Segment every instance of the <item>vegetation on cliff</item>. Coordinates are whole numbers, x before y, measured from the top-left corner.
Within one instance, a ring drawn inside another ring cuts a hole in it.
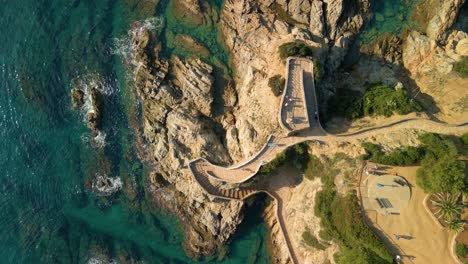
[[[280,56],[281,59],[284,60],[289,57],[294,56],[301,57],[312,56],[312,48],[309,46],[303,43],[297,42],[290,42],[280,45],[278,49]]]
[[[364,158],[377,163],[389,165],[395,165],[399,166],[406,165],[412,165],[417,163],[421,161],[425,154],[424,149],[420,147],[407,146],[405,147],[395,149],[388,153],[385,153],[380,145],[375,144],[367,142],[363,142],[361,146],[365,149],[367,153]]]
[[[459,74],[461,78],[468,78],[468,56],[463,56],[461,60],[453,64],[453,70]]]
[[[333,240],[341,246],[341,252],[335,255],[335,259],[337,263],[392,263],[392,257],[378,237],[371,232],[365,224],[360,214],[360,210],[358,200],[356,193],[352,191],[344,195],[337,193],[334,180],[340,169],[333,169],[333,164],[344,158],[343,155],[339,155],[322,163],[318,157],[311,157],[305,173],[306,178],[312,178],[316,176],[320,176],[323,184],[323,189],[316,194],[314,211],[316,216],[320,217],[322,229],[319,236],[324,240]]]
[[[366,142],[362,144],[367,153],[365,158],[373,162],[389,165],[412,165],[420,163],[421,167],[418,169],[416,179],[418,186],[428,193],[447,192],[455,193],[460,192],[466,192],[465,162],[458,160],[458,155],[464,153],[467,145],[467,134],[463,135],[460,139],[448,137],[432,133],[424,133],[419,138],[421,145],[414,147],[410,146],[396,149],[388,153],[384,153],[381,146]],[[455,142],[460,141],[462,145],[458,150]]]
[[[285,84],[285,80],[281,75],[277,74],[278,75],[275,75],[270,78],[269,79],[268,84],[272,91],[275,96],[278,96],[282,94]]]
[[[426,153],[424,158],[421,162],[421,168],[418,169],[416,177],[417,184],[428,193],[445,192],[453,193],[466,192],[466,186],[465,163],[458,159],[458,154],[457,147],[451,139],[445,136],[431,133],[427,133],[422,135],[419,139],[422,143]]]
[[[337,263],[392,263],[392,257],[377,236],[372,233],[364,223],[360,213],[359,203],[356,194],[352,192],[345,195],[341,195],[336,192],[334,185],[325,185],[323,190],[317,194],[315,202],[315,214],[321,218],[322,233],[326,237],[330,237],[340,245],[342,249],[341,253],[335,256]]]
[[[331,114],[344,117],[348,119],[356,119],[365,116],[379,115],[388,117],[396,113],[402,115],[415,111],[421,111],[422,107],[410,98],[407,91],[403,89],[396,89],[379,84],[371,84],[366,89],[363,95],[360,91],[345,89],[339,89],[335,95],[328,100],[328,110]]]

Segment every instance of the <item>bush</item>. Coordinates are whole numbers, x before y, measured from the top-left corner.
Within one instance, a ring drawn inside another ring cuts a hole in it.
[[[457,255],[457,256],[461,257],[465,257],[468,253],[468,249],[467,246],[462,243],[458,242],[456,244],[455,251]]]
[[[314,80],[316,85],[318,83],[323,73],[322,72],[322,67],[319,61],[317,60],[313,60],[314,76]]]
[[[387,154],[384,153],[379,145],[374,144],[367,142],[362,143],[362,147],[366,150],[367,156],[366,158],[373,162],[388,165],[395,165],[399,166],[406,165],[412,165],[417,163],[421,161],[425,156],[425,152],[423,148],[419,147],[415,147],[409,146],[401,148],[396,149],[391,152]]]
[[[461,60],[453,64],[453,70],[459,74],[461,78],[467,78],[468,76],[468,56],[463,56]]]
[[[327,104],[328,108],[328,112],[334,115],[344,117],[351,120],[356,119],[362,117],[363,113],[362,108],[362,93],[354,90],[343,88],[342,89],[338,89],[336,94],[329,99]]]
[[[287,42],[289,43],[285,43],[280,46],[279,45],[279,50],[280,58],[284,60],[285,59],[292,56],[304,57],[308,56],[312,56],[312,48],[303,43],[297,42]]]
[[[311,231],[307,229],[303,232],[302,237],[302,238],[305,244],[311,247],[315,248],[319,250],[323,250],[326,249],[326,246],[319,242],[317,238],[310,232]]]
[[[432,133],[427,133],[420,136],[419,140],[421,141],[426,154],[416,175],[416,184],[426,192],[430,193],[445,192],[453,193],[466,191],[466,177],[464,173],[465,167],[465,163],[457,159],[457,150],[455,144],[447,137]]]
[[[370,89],[366,91],[363,97],[362,108],[363,106],[363,115],[381,115],[389,117],[394,113],[401,114],[399,115],[407,114],[413,111],[421,111],[422,109],[420,105],[414,102],[411,102],[406,90],[402,89],[395,90],[395,89],[386,86],[380,85],[373,85]]]
[[[279,75],[275,75],[269,79],[268,84],[272,91],[275,96],[278,96],[282,94],[285,84],[285,80],[282,76],[278,74]]]
[[[395,113],[400,114],[407,114],[413,111],[421,111],[422,107],[411,100],[406,90],[402,89],[396,90],[392,88],[378,84],[369,86],[363,95],[361,92],[345,88],[338,89],[337,93],[328,100],[328,111],[334,115],[344,117],[351,120],[359,118],[364,116],[375,115],[391,116]]]
[[[464,133],[466,134],[463,134],[460,138],[462,142],[464,145],[468,145],[468,133]]]
[[[416,180],[417,185],[423,189],[426,193],[449,192],[453,193],[466,191],[464,170],[465,168],[465,163],[456,159],[456,156],[444,155],[436,159],[431,157],[423,160],[421,166],[417,171]]]
[[[321,225],[325,233],[330,235],[343,247],[343,252],[337,255],[337,259],[338,263],[392,263],[392,258],[390,254],[376,235],[372,233],[364,223],[360,213],[360,209],[356,195],[352,193],[342,197],[331,187],[325,187],[322,191],[318,193],[316,197],[314,210],[316,215],[321,218]],[[349,255],[355,256],[350,259],[361,259],[372,260],[371,262],[347,262],[350,260]]]

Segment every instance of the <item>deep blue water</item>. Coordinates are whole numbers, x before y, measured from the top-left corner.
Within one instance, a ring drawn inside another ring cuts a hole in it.
[[[154,16],[157,9],[147,1],[125,0],[20,0],[10,1],[2,0],[0,4],[0,228],[0,263],[91,263],[95,260],[115,260],[121,263],[131,260],[141,260],[147,263],[192,263],[185,255],[181,245],[184,235],[175,218],[163,213],[145,199],[143,183],[148,168],[136,158],[133,132],[129,125],[132,88],[125,85],[126,70],[119,55],[114,54],[116,39],[125,37],[132,22]],[[70,98],[70,87],[73,80],[98,81],[105,87],[103,123],[106,145],[101,149],[93,147],[87,140],[90,135],[81,113],[72,109]],[[269,263],[265,243],[266,227],[257,214],[248,219],[229,248],[229,254],[222,263]],[[91,191],[91,184],[97,174],[121,178],[124,188],[112,197],[102,198]],[[141,194],[136,198],[128,198],[128,184],[133,182]],[[220,61],[228,61],[224,53]]]

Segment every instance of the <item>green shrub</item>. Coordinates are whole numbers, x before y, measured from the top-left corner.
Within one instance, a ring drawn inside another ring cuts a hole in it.
[[[363,106],[363,114],[367,116],[368,115],[381,115],[389,117],[394,113],[401,114],[399,115],[407,114],[413,111],[421,111],[422,109],[420,105],[416,103],[411,101],[408,95],[406,90],[402,89],[395,90],[395,89],[386,86],[380,85],[373,85],[370,89],[366,91],[363,97],[362,108]]]
[[[466,177],[464,172],[465,168],[465,163],[457,159],[458,154],[455,144],[447,137],[432,133],[425,133],[419,137],[426,154],[416,175],[416,184],[428,193],[446,192],[453,193],[466,191]]]
[[[372,233],[364,223],[360,214],[360,210],[357,197],[354,193],[349,194],[343,197],[337,194],[333,187],[325,187],[321,192],[317,193],[314,210],[316,215],[321,218],[321,225],[324,231],[335,239],[343,247],[343,252],[337,255],[337,259],[338,263],[392,263],[392,258],[390,254],[376,235]],[[363,260],[361,259],[372,260],[371,262],[346,262],[350,260],[349,255],[353,255],[356,259]],[[349,252],[345,251],[352,250]]]
[[[336,94],[329,99],[327,104],[328,110],[332,115],[344,117],[351,120],[359,118],[363,116],[362,105],[362,93],[358,91],[342,88],[344,89],[338,89]]]
[[[461,60],[453,64],[453,70],[459,74],[461,78],[468,78],[468,56],[463,56]]]
[[[306,229],[302,234],[302,238],[305,244],[311,247],[315,248],[319,250],[323,250],[326,249],[326,246],[321,243],[318,240],[310,231],[311,230]]]
[[[457,255],[457,256],[461,257],[465,257],[468,253],[468,249],[467,246],[462,243],[458,242],[456,244],[455,251]]]
[[[283,44],[279,46],[279,50],[280,58],[284,60],[285,59],[292,56],[304,57],[308,56],[312,56],[312,48],[309,46],[303,43],[297,42],[289,42]]]
[[[287,152],[281,152],[276,155],[275,159],[274,159],[265,165],[260,169],[260,174],[269,174],[276,169],[285,163],[287,158],[286,153]]]
[[[273,76],[269,79],[268,84],[272,91],[275,96],[278,96],[282,94],[285,84],[285,80],[282,76],[278,74]]]
[[[419,147],[415,147],[409,146],[401,148],[396,149],[391,152],[387,154],[384,153],[379,145],[374,144],[367,142],[363,142],[362,146],[366,151],[367,155],[366,158],[373,162],[388,165],[395,165],[399,166],[406,165],[411,165],[415,164],[419,162],[424,158],[425,154],[424,149]]]
[[[322,67],[319,61],[317,60],[313,60],[314,76],[314,80],[316,85],[318,83],[323,73],[322,72]]]
[[[333,238],[331,234],[326,231],[328,230],[323,230],[323,229],[319,231],[319,237],[323,240],[327,241],[331,241]]]
[[[466,134],[463,134],[460,138],[462,142],[464,145],[468,145],[468,133],[464,133]]]
[[[444,155],[436,159],[430,157],[423,160],[420,167],[417,171],[416,176],[416,184],[428,193],[447,192],[455,193],[453,192],[466,192],[464,168],[465,170],[465,163],[456,159],[456,156]]]
[[[312,181],[316,176],[319,176],[324,186],[330,187],[334,186],[334,180],[336,176],[341,170],[334,165],[337,160],[330,160],[325,157],[324,156],[325,162],[324,164],[316,155],[311,155],[307,161],[304,171],[304,177]]]
[[[396,113],[401,115],[409,113],[413,111],[421,111],[422,107],[417,103],[411,100],[406,90],[402,89],[396,90],[392,88],[378,84],[374,84],[369,86],[363,95],[358,91],[345,88],[338,89],[337,93],[328,100],[328,110],[331,114],[344,117],[351,120],[365,116],[376,115],[390,116]]]

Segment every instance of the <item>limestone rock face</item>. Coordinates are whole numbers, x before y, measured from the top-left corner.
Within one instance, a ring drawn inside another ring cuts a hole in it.
[[[437,40],[441,40],[443,36],[452,25],[454,22],[460,9],[465,1],[466,0],[447,0],[445,1],[441,1],[441,6],[436,10],[438,10],[433,18],[429,22],[426,31],[429,38]]]
[[[206,116],[210,116],[212,111],[211,108],[213,100],[212,91],[213,79],[212,75],[213,69],[211,65],[203,62],[199,59],[190,58],[183,62],[178,57],[173,57],[173,69],[176,79],[174,83],[182,91],[184,96],[193,100],[197,109]]]
[[[204,17],[203,16],[201,8],[200,1],[198,0],[175,0],[173,6],[174,4],[174,12],[173,12],[178,19],[186,22],[187,23],[193,23],[197,25],[201,25],[203,22]]]
[[[310,20],[310,13],[311,5],[310,0],[297,0],[293,1],[289,1],[288,7],[287,11],[291,14],[292,18],[301,23],[307,24]]]
[[[406,68],[410,70],[417,67],[427,56],[431,50],[431,46],[430,41],[428,37],[423,35],[416,31],[412,31],[408,36],[404,45],[403,52],[403,62]]]
[[[458,42],[455,49],[456,53],[460,55],[461,56],[468,56],[468,37],[466,37]]]
[[[453,29],[449,31],[464,1],[456,0],[450,0],[448,1],[441,1],[430,18],[426,31],[427,36],[414,31],[409,34],[403,45],[403,62],[404,66],[414,80],[421,92],[426,94],[433,98],[434,102],[434,107],[439,119],[449,122],[456,123],[462,123],[467,121],[465,113],[467,108],[468,92],[466,89],[468,82],[467,78],[461,78],[458,74],[453,72],[453,64],[467,54],[468,33]]]
[[[196,58],[184,59],[173,57],[170,64],[159,58],[159,50],[152,32],[142,24],[136,24],[132,30],[131,41],[133,48],[129,61],[133,70],[136,93],[142,102],[143,120],[142,139],[136,142],[146,142],[141,156],[154,164],[155,169],[145,185],[147,192],[157,203],[178,215],[184,223],[187,234],[186,247],[189,255],[196,257],[213,254],[218,246],[225,243],[235,231],[243,216],[241,212],[244,203],[237,201],[213,201],[194,180],[187,165],[190,160],[201,157],[206,158],[215,163],[225,165],[233,162],[221,140],[222,136],[215,130],[216,122],[211,118],[213,97],[212,92],[213,81],[212,66]],[[170,73],[171,80],[165,78]]]
[[[321,1],[312,1],[311,5],[310,18],[309,28],[312,34],[316,36],[321,38],[323,37],[325,33],[324,14],[324,3]]]

